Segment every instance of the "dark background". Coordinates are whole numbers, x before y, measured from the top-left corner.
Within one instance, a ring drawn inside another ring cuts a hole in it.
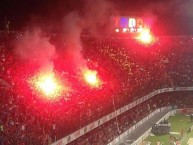
[[[45,28],[52,32],[60,32],[63,26],[63,20],[64,16],[73,11],[77,11],[81,15],[87,15],[84,13],[89,13],[85,7],[85,6],[89,1],[89,6],[87,5],[86,7],[95,7],[96,1],[104,2],[103,0],[0,0],[0,29],[1,31],[4,27],[5,16],[11,23],[10,26],[10,30],[17,30],[21,31],[31,26],[37,26]],[[158,35],[193,35],[193,0],[132,0],[109,0],[110,9],[107,9],[107,11],[119,11],[134,12],[138,12],[149,17],[152,17],[153,19],[152,31]],[[100,14],[100,9],[98,9],[98,10]]]

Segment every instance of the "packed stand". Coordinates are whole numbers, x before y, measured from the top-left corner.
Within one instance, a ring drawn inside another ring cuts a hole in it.
[[[78,90],[68,97],[65,97],[58,102],[52,104],[41,102],[31,94],[22,92],[26,91],[25,80],[20,80],[19,76],[26,79],[30,74],[28,65],[16,58],[12,49],[12,39],[18,39],[19,34],[11,36],[7,35],[1,36],[0,45],[1,56],[0,65],[0,76],[5,82],[1,81],[1,100],[0,109],[2,110],[1,119],[1,140],[2,145],[13,144],[45,145],[60,139],[65,136],[108,114],[121,107],[157,89],[166,87],[191,86],[193,81],[192,70],[192,47],[193,41],[191,37],[163,37],[151,44],[147,45],[142,44],[136,40],[128,38],[121,39],[115,38],[98,38],[85,36],[81,38],[83,46],[83,55],[88,61],[88,67],[97,70],[102,79],[106,82],[96,91],[81,85],[78,81],[74,87]],[[170,97],[164,100],[160,97],[156,100],[149,100],[136,108],[129,111],[125,114],[118,116],[118,122],[114,119],[96,129],[87,136],[82,137],[74,142],[78,144],[84,142],[88,144],[106,144],[140,120],[156,109],[160,107],[177,104],[180,107],[185,107],[184,102]],[[186,104],[192,107],[191,103],[186,100]],[[73,81],[77,76],[68,79]],[[18,86],[23,89],[18,91]],[[145,114],[142,110],[147,110]]]
[[[133,108],[125,113],[122,114],[118,117],[113,119],[81,137],[74,141],[68,144],[73,145],[81,145],[83,144],[88,145],[92,144],[93,145],[97,144],[98,145],[104,145],[109,143],[115,139],[120,135],[136,124],[138,122],[144,118],[157,109],[162,108],[160,107],[170,106],[175,107],[179,109],[188,107],[191,108],[193,107],[193,100],[192,93],[183,92],[179,93],[169,93],[157,95],[157,96],[150,99],[140,105]],[[168,124],[166,128],[165,126],[159,131],[164,131],[168,132]],[[188,105],[185,104],[189,103],[188,104]]]

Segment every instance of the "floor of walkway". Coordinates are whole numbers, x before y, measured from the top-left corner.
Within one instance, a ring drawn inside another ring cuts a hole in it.
[[[172,110],[170,109],[166,109],[168,110],[165,110],[156,114],[151,118],[147,121],[143,123],[143,124],[139,126],[134,130],[127,136],[121,140],[115,145],[129,145],[133,143],[135,141],[142,135],[150,128],[156,123],[164,116],[169,112]]]

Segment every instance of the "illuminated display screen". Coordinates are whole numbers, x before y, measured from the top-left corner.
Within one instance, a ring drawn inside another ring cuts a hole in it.
[[[111,33],[129,33],[140,32],[144,25],[143,19],[139,17],[135,17],[121,16],[111,16],[110,21],[111,21],[110,24]]]

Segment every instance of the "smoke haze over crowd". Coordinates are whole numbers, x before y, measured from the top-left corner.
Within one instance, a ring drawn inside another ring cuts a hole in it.
[[[15,49],[14,47],[15,52],[19,57],[21,59],[28,62],[33,61],[42,69],[43,68],[47,70],[52,70],[53,68],[53,64],[51,60],[52,60],[55,54],[55,48],[54,46],[50,44],[49,39],[44,35],[40,29],[35,29],[31,32],[32,31],[26,31],[23,36],[16,40],[15,45]]]

